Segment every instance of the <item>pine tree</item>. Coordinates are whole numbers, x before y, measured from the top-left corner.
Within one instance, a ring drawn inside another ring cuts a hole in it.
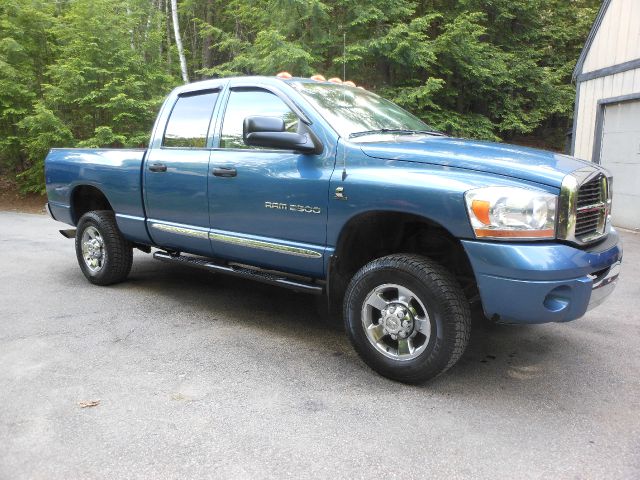
[[[173,86],[196,79],[234,75],[273,74],[281,70],[304,76],[319,72],[328,76],[341,76],[344,62],[350,79],[395,101],[436,127],[454,135],[528,143],[555,148],[563,145],[563,135],[570,125],[575,92],[570,75],[600,3],[596,0],[371,0],[181,0],[179,6],[176,0],[72,0],[58,3],[44,0],[3,0],[0,4],[0,174],[13,176],[23,171],[19,178],[25,190],[42,191],[42,159],[51,146],[145,146],[159,105]],[[341,42],[345,33],[347,46],[344,56]]]

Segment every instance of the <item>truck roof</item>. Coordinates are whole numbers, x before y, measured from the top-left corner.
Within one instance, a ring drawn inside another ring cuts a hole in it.
[[[219,88],[227,84],[249,84],[258,86],[261,85],[279,85],[282,83],[289,83],[296,82],[303,83],[326,84],[335,86],[341,84],[327,81],[320,81],[302,77],[281,78],[274,76],[238,76],[234,77],[228,77],[203,80],[179,86],[174,89],[174,93],[178,94],[207,89]]]

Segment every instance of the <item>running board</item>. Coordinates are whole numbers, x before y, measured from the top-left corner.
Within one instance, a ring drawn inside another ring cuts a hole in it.
[[[295,291],[319,295],[323,294],[324,290],[322,286],[316,283],[292,279],[285,276],[262,270],[256,270],[236,265],[217,264],[212,261],[201,258],[181,255],[173,255],[169,253],[161,251],[157,251],[153,254],[153,258],[168,263],[187,265],[207,270],[213,272],[228,274],[234,276],[253,280],[268,284],[284,287]]]

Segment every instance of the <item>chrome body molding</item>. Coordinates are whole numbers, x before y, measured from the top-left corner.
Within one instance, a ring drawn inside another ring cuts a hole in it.
[[[309,249],[259,240],[252,239],[239,236],[204,231],[186,227],[154,222],[150,226],[158,230],[170,233],[197,238],[213,240],[235,245],[293,255],[308,258],[322,258],[322,253]]]
[[[247,247],[287,254],[292,255],[309,258],[319,258],[323,257],[321,253],[313,250],[297,247],[258,240],[225,234],[216,233],[210,232],[209,237],[211,240]]]
[[[562,182],[558,204],[557,239],[565,240],[580,245],[586,245],[604,237],[609,233],[611,226],[610,214],[611,210],[612,194],[610,186],[612,182],[612,178],[604,168],[595,165],[591,167],[585,167],[577,170],[565,176]],[[598,176],[602,176],[601,181],[601,190],[604,198],[595,204],[578,207],[578,196],[580,187]],[[576,226],[578,214],[585,210],[598,210],[602,210],[603,214],[597,225],[595,232],[585,236],[576,236]]]
[[[140,216],[130,215],[126,214],[116,213],[116,217],[119,218],[144,222],[145,220],[145,218]]]
[[[160,223],[151,223],[151,227],[155,229],[170,233],[188,236],[198,238],[208,239],[208,232],[206,231],[198,230],[185,227],[181,227]]]

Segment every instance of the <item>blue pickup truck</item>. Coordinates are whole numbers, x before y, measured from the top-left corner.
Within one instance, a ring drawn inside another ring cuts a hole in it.
[[[45,161],[48,208],[54,219],[76,227],[60,231],[74,241],[80,269],[91,283],[104,286],[125,280],[131,268],[134,248],[150,253],[159,261],[184,264],[327,297],[332,316],[344,319],[346,331],[360,357],[379,374],[407,383],[423,382],[445,371],[460,358],[469,340],[471,309],[477,304],[492,321],[511,323],[566,322],[580,317],[610,294],[617,280],[622,254],[620,239],[610,223],[612,179],[602,167],[567,156],[523,147],[447,137],[398,106],[366,90],[338,83],[299,78],[244,77],[209,80],[178,87],[166,99],[155,122],[148,149],[52,149]]]

